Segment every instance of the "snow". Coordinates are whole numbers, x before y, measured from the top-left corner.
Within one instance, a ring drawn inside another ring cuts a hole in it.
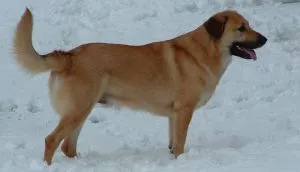
[[[232,172],[238,171],[247,172],[300,172],[300,124],[299,108],[300,104],[300,82],[299,78],[300,68],[300,9],[300,3],[285,3],[290,1],[266,0],[149,0],[54,0],[50,1],[28,0],[10,0],[0,6],[0,50],[1,58],[0,71],[1,89],[0,106],[0,172],[38,172],[42,171],[59,172],[129,171],[134,172],[154,171],[175,172],[179,171]],[[56,49],[68,49],[83,43],[95,41],[133,44],[141,44],[171,38],[194,29],[215,12],[228,8],[237,10],[246,17],[254,28],[267,36],[269,40],[265,46],[257,51],[258,60],[254,62],[235,57],[222,79],[215,94],[205,107],[195,112],[188,134],[185,153],[175,161],[168,151],[168,127],[166,118],[153,116],[145,112],[137,112],[126,108],[116,109],[97,106],[92,112],[84,126],[78,141],[79,157],[72,159],[66,158],[59,149],[55,153],[52,166],[48,166],[42,160],[44,148],[44,139],[56,126],[58,119],[51,107],[49,102],[47,85],[48,73],[33,77],[25,75],[15,63],[11,53],[13,32],[17,22],[24,11],[25,6],[30,7],[34,16],[34,25],[33,42],[36,49],[42,54]]]

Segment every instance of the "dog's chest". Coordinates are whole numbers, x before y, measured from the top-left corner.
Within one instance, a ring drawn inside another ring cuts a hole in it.
[[[204,76],[202,78],[204,81],[204,85],[202,85],[202,88],[200,92],[199,91],[198,101],[196,107],[197,108],[199,108],[207,103],[213,95],[217,84],[219,79],[219,77],[214,74],[209,68],[206,68],[205,70],[206,72]]]
[[[203,106],[210,100],[213,95],[214,91],[209,91],[207,90],[206,92],[206,90],[202,92],[199,97],[200,97],[198,102],[196,106],[196,108],[199,108]]]
[[[206,70],[206,77],[204,77],[205,79],[205,85],[203,89],[200,93],[199,97],[199,101],[197,103],[196,108],[199,108],[204,105],[210,100],[214,93],[218,83],[222,76],[225,71],[230,63],[232,59],[230,55],[227,53],[223,53],[227,55],[223,55],[222,57],[221,62],[221,68],[220,75],[216,76],[208,67]]]

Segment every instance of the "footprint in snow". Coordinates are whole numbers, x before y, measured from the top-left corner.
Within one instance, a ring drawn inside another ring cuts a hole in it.
[[[143,13],[138,15],[133,18],[134,21],[139,21],[144,20],[148,18],[152,18],[157,17],[157,11],[153,11],[148,13]]]
[[[178,8],[175,8],[174,11],[176,13],[189,12],[193,12],[191,13],[196,12],[199,10],[198,6],[194,3],[190,3],[192,4],[187,4],[183,5]]]
[[[33,113],[37,113],[42,111],[42,109],[36,105],[35,101],[30,101],[27,105],[27,111]]]
[[[0,102],[0,112],[15,112],[18,107],[18,105],[12,102]]]
[[[249,100],[249,98],[248,97],[244,95],[245,96],[241,95],[235,98],[234,99],[235,102],[237,103],[241,103]]]
[[[90,122],[96,124],[100,122],[102,123],[107,120],[106,119],[105,117],[91,116],[89,119]]]

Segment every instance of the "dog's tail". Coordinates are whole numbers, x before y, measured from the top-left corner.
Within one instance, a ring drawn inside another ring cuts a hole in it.
[[[59,51],[55,51],[51,53],[45,55],[41,55],[37,53],[32,44],[33,17],[32,14],[27,7],[23,15],[17,26],[14,39],[14,43],[13,47],[16,58],[17,63],[27,71],[33,74],[49,71],[61,71],[65,70],[70,62],[70,56],[73,54]]]

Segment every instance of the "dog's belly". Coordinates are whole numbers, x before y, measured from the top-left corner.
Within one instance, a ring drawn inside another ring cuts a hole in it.
[[[153,114],[153,115],[164,116],[169,116],[173,114],[173,108],[172,104],[166,105],[168,104],[159,104],[155,102],[154,103],[145,101],[142,101],[130,99],[126,99],[113,96],[105,96],[101,101],[100,103],[104,105],[104,107],[114,107],[118,108],[123,106],[129,108],[136,110],[140,110],[149,112]]]
[[[138,83],[133,84],[128,82],[115,79],[111,79],[102,97],[99,101],[99,103],[104,104],[110,106],[112,105],[117,106],[125,106],[133,109],[137,109],[146,111],[151,112],[155,114],[164,116],[168,116],[172,113],[173,109],[174,95],[174,91],[172,83],[167,81],[165,84],[158,84],[154,81],[150,81],[150,79],[148,83]]]

